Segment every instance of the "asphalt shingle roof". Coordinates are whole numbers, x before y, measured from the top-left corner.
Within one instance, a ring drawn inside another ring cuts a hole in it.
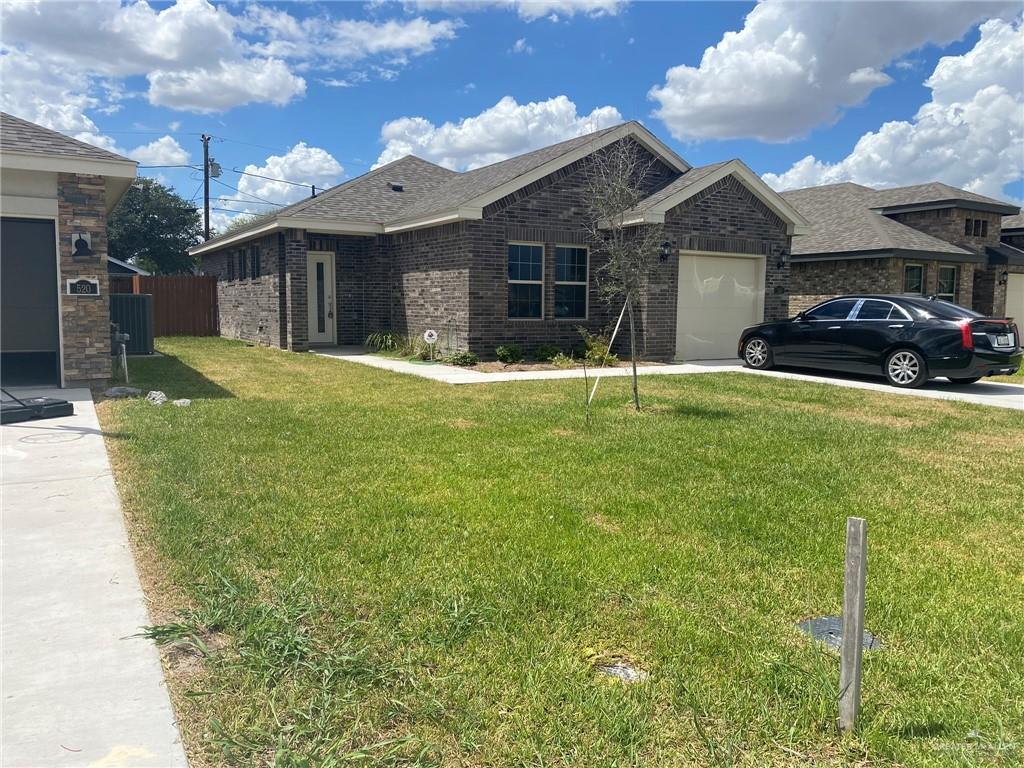
[[[811,224],[811,232],[793,238],[792,252],[794,256],[872,250],[906,250],[963,255],[970,255],[969,251],[900,223],[870,209],[879,207],[878,199],[879,191],[850,182],[783,192],[782,197],[796,208]]]
[[[1024,212],[1009,216],[1005,216],[1002,218],[1001,227],[1003,230],[1024,228]]]
[[[303,218],[334,218],[375,223],[382,223],[402,214],[405,209],[433,196],[435,191],[458,173],[410,155],[375,169],[361,176],[322,192],[317,197],[304,200],[281,209],[276,215]],[[400,185],[403,191],[396,191],[391,185]]]
[[[453,209],[493,190],[508,182],[576,149],[594,141],[606,133],[620,127],[614,126],[552,145],[496,163],[455,175],[431,195],[405,209],[399,218],[415,218]]]
[[[875,191],[875,198],[874,207],[888,207],[921,204],[950,200],[962,200],[1001,206],[1007,206],[1005,202],[954,187],[938,182],[930,182],[925,184],[883,189]]]
[[[723,161],[717,163],[691,168],[671,182],[646,198],[631,211],[627,212],[626,216],[647,210],[675,194],[692,186],[731,161]]]
[[[125,162],[131,162],[128,158],[46,128],[6,113],[0,112],[0,152],[23,153],[41,155],[51,155],[98,160]]]

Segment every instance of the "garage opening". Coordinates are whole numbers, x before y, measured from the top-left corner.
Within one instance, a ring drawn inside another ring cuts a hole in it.
[[[0,381],[5,387],[24,386],[60,386],[58,291],[54,221],[3,217],[0,221]]]
[[[742,329],[763,320],[764,257],[739,257],[703,255],[680,255],[677,316],[676,357],[681,360],[709,360],[734,358]]]

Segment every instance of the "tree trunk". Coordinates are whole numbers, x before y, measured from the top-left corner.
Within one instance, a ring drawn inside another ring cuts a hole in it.
[[[630,341],[630,351],[632,370],[632,385],[635,408],[639,412],[641,409],[638,386],[638,381],[636,359],[636,337],[632,299],[630,298],[626,303],[629,319]]]

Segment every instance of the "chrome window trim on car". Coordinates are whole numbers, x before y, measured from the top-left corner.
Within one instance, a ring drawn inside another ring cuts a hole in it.
[[[853,313],[850,318],[862,322],[889,322],[893,320],[911,321],[912,319],[904,309],[894,302],[887,299],[875,298],[866,298],[860,300],[856,306]],[[885,318],[860,318],[859,315],[862,307],[868,301],[875,301],[890,305],[890,310],[889,315]],[[901,317],[892,317],[892,310],[895,309],[900,313]]]

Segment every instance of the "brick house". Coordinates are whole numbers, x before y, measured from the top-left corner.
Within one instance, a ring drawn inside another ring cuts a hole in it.
[[[576,325],[599,331],[612,323],[620,310],[602,302],[595,277],[603,258],[587,239],[583,194],[591,155],[618,141],[636,142],[652,166],[645,180],[651,194],[630,215],[630,225],[664,224],[665,246],[652,268],[641,312],[645,354],[654,359],[732,357],[741,327],[788,314],[788,257],[792,236],[807,227],[801,215],[738,160],[694,169],[637,122],[629,122],[464,173],[457,173],[410,155],[191,249],[205,274],[217,275],[222,335],[297,351],[318,345],[361,344],[372,331],[418,334],[436,328],[445,349],[468,349],[490,358],[499,344],[516,343],[528,352],[548,343],[568,349],[580,343]]]
[[[135,161],[0,112],[0,234],[3,240],[0,249],[0,374],[5,385],[64,386],[72,385],[101,386],[111,375],[107,248],[107,216],[136,178]]]
[[[782,196],[811,221],[810,232],[794,241],[791,274],[791,310],[803,310],[822,300],[845,293],[879,293],[936,295],[988,315],[1024,318],[1024,254],[1009,242],[1005,217],[1019,216],[1020,207],[938,183],[877,190],[849,182],[784,192]]]

